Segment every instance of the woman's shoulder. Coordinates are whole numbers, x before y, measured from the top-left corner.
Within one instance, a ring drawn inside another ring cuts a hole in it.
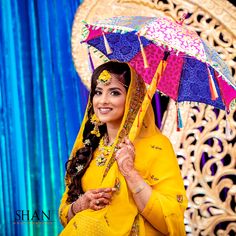
[[[159,132],[151,136],[136,139],[134,143],[135,147],[136,155],[135,162],[135,166],[139,171],[142,175],[147,177],[150,169],[157,168],[159,169],[159,167],[172,160],[175,159],[175,155],[170,141],[169,138],[164,135],[160,132]]]
[[[153,135],[146,137],[140,137],[135,140],[134,144],[138,146],[149,147],[158,149],[167,148],[171,148],[172,146],[172,145],[168,137],[163,134],[159,131],[160,132],[157,132]]]

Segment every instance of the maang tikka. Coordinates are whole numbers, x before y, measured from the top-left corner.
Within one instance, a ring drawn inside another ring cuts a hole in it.
[[[102,136],[101,135],[99,130],[99,126],[104,124],[98,119],[98,118],[95,113],[94,113],[91,118],[90,120],[91,122],[94,126],[94,128],[91,132],[91,134],[94,134],[98,137]]]
[[[105,85],[109,85],[111,82],[111,78],[112,78],[110,73],[108,72],[110,71],[104,70],[103,70],[99,76],[97,80],[97,82],[102,84]]]

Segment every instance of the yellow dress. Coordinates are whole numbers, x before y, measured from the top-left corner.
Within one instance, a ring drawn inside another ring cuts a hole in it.
[[[62,198],[59,213],[61,222],[65,228],[61,233],[61,236],[71,236],[76,235],[87,236],[128,236],[132,235],[147,236],[157,236],[162,235],[163,222],[166,222],[168,230],[168,235],[175,236],[181,236],[185,234],[183,219],[183,215],[187,205],[187,200],[183,183],[177,160],[170,142],[155,126],[153,111],[150,105],[147,111],[138,133],[134,140],[135,152],[135,168],[144,179],[153,189],[151,196],[143,212],[139,212],[133,199],[131,191],[128,188],[124,177],[120,174],[116,162],[111,162],[113,157],[112,153],[104,166],[97,166],[95,160],[98,153],[98,149],[94,153],[93,159],[82,178],[82,187],[85,192],[90,189],[119,186],[119,190],[114,194],[110,205],[98,211],[94,211],[89,209],[77,213],[68,223],[67,216],[70,206],[67,202],[67,187]],[[130,120],[133,115],[130,109],[134,95],[132,95],[130,88],[127,95],[126,108],[123,121],[117,137],[118,142],[124,132],[125,120]],[[83,129],[83,125],[82,126],[74,146],[73,150],[83,145],[81,142],[81,136]],[[131,88],[135,88],[135,83],[138,79],[131,67]],[[137,95],[135,101],[137,103]],[[82,123],[86,121],[86,117]]]

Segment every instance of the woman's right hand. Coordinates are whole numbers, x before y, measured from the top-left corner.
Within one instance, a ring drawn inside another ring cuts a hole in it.
[[[84,193],[81,197],[76,200],[73,207],[75,212],[76,213],[80,211],[87,210],[85,209],[99,210],[105,207],[109,204],[110,204],[112,198],[112,194],[117,190],[114,188],[101,188],[97,189],[89,190],[88,191]]]

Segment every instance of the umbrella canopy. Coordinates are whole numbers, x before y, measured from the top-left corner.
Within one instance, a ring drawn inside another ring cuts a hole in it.
[[[120,16],[99,21],[93,24],[84,23],[83,36],[83,42],[85,42],[90,46],[95,47],[94,52],[100,52],[109,59],[113,59],[129,63],[143,78],[146,83],[150,84],[157,70],[158,66],[168,52],[167,65],[157,82],[156,87],[158,91],[168,96],[177,102],[182,102],[186,101],[203,103],[211,105],[217,108],[229,111],[231,102],[236,98],[236,86],[227,66],[214,49],[198,36],[196,32],[189,29],[180,22],[176,22],[168,18],[164,17]]]

